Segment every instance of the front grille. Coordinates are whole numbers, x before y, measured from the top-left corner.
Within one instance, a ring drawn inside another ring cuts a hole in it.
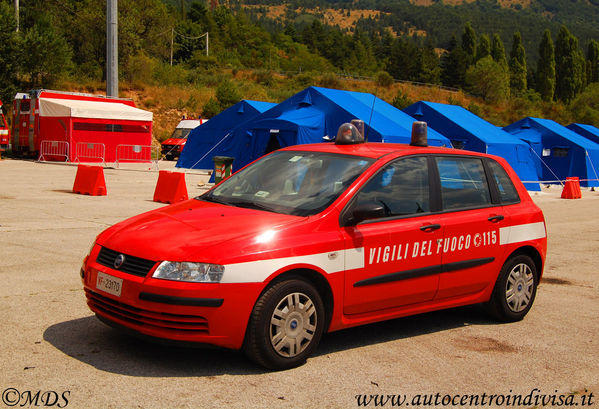
[[[102,247],[96,260],[100,264],[107,267],[130,274],[142,277],[145,277],[155,264],[157,262],[124,254],[125,260],[123,264],[118,268],[115,267],[114,262],[118,255],[122,253],[103,247]]]
[[[88,304],[93,311],[100,312],[108,316],[143,327],[168,331],[177,332],[205,334],[209,334],[208,324],[208,320],[202,316],[177,314],[156,312],[143,309],[126,304],[101,295],[85,288]]]

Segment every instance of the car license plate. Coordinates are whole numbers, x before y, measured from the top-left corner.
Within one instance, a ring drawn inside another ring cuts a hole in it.
[[[96,284],[96,288],[103,291],[116,296],[119,297],[121,296],[122,286],[123,280],[119,278],[111,276],[101,272],[98,272]]]

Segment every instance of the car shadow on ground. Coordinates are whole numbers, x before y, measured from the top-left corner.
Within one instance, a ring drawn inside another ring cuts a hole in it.
[[[355,348],[408,338],[445,331],[471,325],[488,325],[497,324],[480,305],[468,306],[410,316],[347,329],[326,334],[321,341],[316,356],[325,355]]]
[[[44,333],[44,340],[67,355],[102,371],[129,376],[156,377],[192,377],[205,376],[259,374],[269,372],[247,360],[242,353],[219,348],[203,347],[189,347],[166,345],[151,342],[130,336],[103,324],[94,315],[83,318],[57,323],[47,328]],[[486,325],[494,323],[479,306],[470,306],[387,321],[325,334],[315,355],[321,356],[361,347],[427,334],[445,331],[451,329],[471,325]]]

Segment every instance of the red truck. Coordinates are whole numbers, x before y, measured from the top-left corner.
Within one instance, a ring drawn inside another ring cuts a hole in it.
[[[168,160],[174,160],[175,158],[180,156],[190,134],[194,129],[207,121],[202,118],[195,120],[184,119],[180,121],[170,138],[161,143],[161,154]]]
[[[3,104],[0,100],[0,151],[4,150],[9,149],[10,139],[10,131],[4,115],[2,109]]]

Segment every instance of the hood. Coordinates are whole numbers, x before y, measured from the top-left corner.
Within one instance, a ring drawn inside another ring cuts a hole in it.
[[[161,143],[161,145],[183,145],[186,143],[186,139],[182,138],[169,138]]]
[[[230,206],[193,199],[132,217],[111,227],[98,236],[97,243],[110,249],[134,256],[152,260],[187,261],[222,263],[229,259],[253,252],[264,250],[264,245],[257,242],[257,237],[270,230],[277,230],[286,225],[301,222],[305,218]],[[230,253],[234,247],[235,254]]]

